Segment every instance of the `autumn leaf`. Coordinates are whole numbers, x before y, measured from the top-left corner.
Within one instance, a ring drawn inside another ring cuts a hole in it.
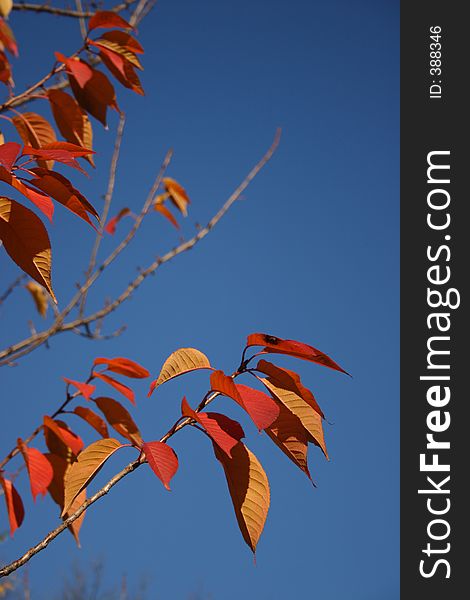
[[[119,211],[119,213],[110,219],[104,228],[104,231],[111,235],[114,235],[116,231],[116,227],[122,218],[126,216],[132,214],[129,208],[125,207]]]
[[[57,141],[56,135],[54,129],[46,119],[37,113],[27,112],[14,117],[12,121],[16,128],[25,146],[29,146],[35,149],[39,149],[48,144]],[[38,160],[39,166],[50,169],[53,167],[54,159]]]
[[[91,73],[91,78],[87,80],[84,86],[80,86],[76,79],[73,75],[69,74],[69,79],[72,91],[78,103],[82,108],[99,121],[107,128],[107,111],[108,107],[120,112],[119,108],[117,104],[115,91],[113,86],[105,74],[90,67]]]
[[[270,492],[268,478],[256,456],[240,441],[232,450],[231,459],[214,444],[214,450],[216,457],[223,466],[239,527],[245,541],[254,553],[264,527],[270,503]]]
[[[61,515],[69,512],[73,502],[79,493],[92,481],[104,464],[122,445],[118,440],[111,438],[107,438],[94,442],[80,453],[76,462],[71,465],[65,473],[64,482],[64,507]]]
[[[54,119],[61,134],[69,142],[87,148],[92,149],[93,143],[93,135],[91,123],[86,112],[82,109],[74,98],[67,93],[61,90],[50,89],[47,93]],[[94,167],[94,163],[91,154],[83,157]]]
[[[93,70],[91,66],[83,60],[78,57],[65,57],[62,53],[56,52],[55,55],[58,61],[62,62],[65,65],[68,76],[73,77],[79,87],[83,88],[93,77]]]
[[[178,468],[178,460],[176,454],[172,448],[166,444],[159,441],[151,441],[153,442],[144,443],[142,447],[149,465],[158,478],[161,480],[165,488],[170,492],[170,487],[169,485]]]
[[[104,438],[109,438],[109,434],[107,426],[104,420],[96,413],[91,409],[87,407],[80,406],[76,406],[73,411],[76,415],[80,417],[85,421],[92,427]]]
[[[246,347],[255,346],[264,346],[263,353],[275,353],[287,355],[316,363],[344,373],[349,375],[346,371],[341,368],[335,361],[319,350],[306,344],[292,340],[287,340],[266,334],[260,333],[255,333],[248,335]]]
[[[281,368],[265,360],[260,360],[257,365],[256,370],[270,376],[274,381],[279,383],[281,386],[294,392],[301,397],[324,419],[325,417],[312,392],[302,384],[300,376],[296,373],[287,369]]]
[[[302,424],[299,418],[291,412],[280,402],[278,402],[280,412],[278,417],[265,431],[270,438],[307,476],[311,481],[311,476],[308,467],[307,453],[308,445],[308,433]]]
[[[21,193],[27,198],[51,221],[54,211],[54,205],[50,197],[42,192],[31,187],[27,181],[21,180],[11,173],[4,167],[0,165],[0,180],[10,185]]]
[[[11,29],[6,23],[3,19],[0,19],[0,41],[10,53],[16,57],[18,56],[18,47],[15,38]]]
[[[211,389],[231,398],[241,406],[249,415],[259,430],[264,429],[273,423],[280,413],[278,407],[271,397],[257,390],[241,384],[235,384],[232,378],[226,375],[221,370],[212,372],[210,380]]]
[[[137,426],[128,411],[118,402],[113,399],[105,397],[101,397],[94,400],[96,404],[105,417],[110,426],[117,432],[131,442],[139,447],[142,445],[143,441],[139,430]]]
[[[87,497],[85,488],[78,494],[68,510],[62,517],[63,521],[67,520],[68,517],[75,513],[86,500]],[[83,521],[85,517],[86,511],[84,511],[75,521],[68,526],[69,531],[71,532],[75,540],[78,547],[81,548],[79,537],[79,532],[81,528]]]
[[[73,380],[64,377],[63,379],[67,384],[72,385],[77,388],[81,395],[85,397],[86,400],[90,400],[91,395],[92,395],[96,388],[96,386],[84,382],[80,382]]]
[[[159,386],[173,378],[192,371],[200,369],[212,369],[208,358],[203,353],[196,349],[192,348],[181,348],[170,355],[163,365],[158,378],[151,383],[148,397]]]
[[[222,450],[230,457],[232,448],[245,436],[244,431],[239,423],[222,414],[210,412],[197,412],[192,409],[184,396],[182,402],[181,409],[182,415],[194,419],[206,432],[213,441]]]
[[[89,217],[90,214],[99,221],[99,216],[96,210],[80,192],[72,186],[71,182],[65,177],[57,172],[39,168],[35,168],[30,170],[34,177],[29,183],[48,195],[85,221],[96,229]]]
[[[285,388],[276,381],[270,378],[259,378],[260,380],[273,395],[276,398],[291,412],[298,417],[303,426],[309,434],[311,441],[320,447],[327,458],[328,456],[323,433],[322,419],[315,409],[305,402],[305,400],[290,388]]]
[[[21,498],[13,484],[9,479],[5,479],[0,472],[0,484],[3,489],[8,515],[10,527],[10,535],[13,536],[17,528],[21,527],[24,517],[24,507]]]
[[[53,478],[53,470],[50,463],[44,455],[40,451],[35,448],[29,447],[19,438],[17,442],[17,445],[24,459],[28,472],[30,483],[32,496],[35,501],[38,494],[45,495]]]
[[[127,32],[115,30],[101,33],[101,40],[106,40],[113,43],[117,44],[121,47],[126,49],[135,54],[143,54],[144,50],[141,44],[131,35]]]
[[[160,212],[163,216],[169,220],[176,229],[180,229],[180,225],[178,223],[175,218],[166,206],[163,204],[154,203],[154,210]]]
[[[57,302],[51,284],[51,247],[47,232],[41,220],[30,210],[15,201],[5,197],[0,197],[0,238],[6,251],[12,260],[27,274],[40,284],[46,288],[55,302]]]
[[[37,310],[40,315],[44,318],[46,317],[48,305],[48,298],[45,291],[43,287],[35,282],[31,281],[24,286],[28,291],[33,299]]]
[[[97,11],[90,19],[88,25],[88,32],[98,28],[114,28],[114,27],[122,29],[133,29],[133,27],[119,15],[117,13],[110,11]]]
[[[0,165],[2,166],[9,172],[11,171],[21,150],[21,145],[17,143],[13,142],[7,142],[0,145]]]
[[[121,357],[111,358],[105,358],[101,357],[94,360],[93,365],[106,365],[106,370],[110,371],[132,378],[145,378],[149,376],[149,371],[137,363],[129,359]]]
[[[165,187],[166,192],[168,193],[171,200],[176,207],[182,214],[183,216],[187,216],[187,205],[190,204],[190,200],[185,190],[178,182],[171,178],[163,178],[163,182]]]
[[[144,95],[144,91],[139,78],[132,65],[129,61],[125,60],[119,55],[102,48],[100,52],[100,58],[104,64],[115,78],[125,87],[135,92],[140,95]]]
[[[132,389],[113,378],[103,373],[93,372],[93,376],[102,380],[109,385],[118,391],[128,399],[131,403],[135,405],[135,397],[134,393]]]
[[[0,50],[0,81],[11,88],[15,87],[14,86],[10,64],[6,55],[3,51]],[[0,19],[0,34],[1,32],[1,28],[2,22]]]
[[[86,172],[75,159],[78,157],[86,157],[95,153],[94,151],[68,142],[54,142],[52,143],[45,144],[40,148],[36,149],[30,146],[25,146],[23,149],[23,155],[28,155],[36,158],[45,158],[47,162],[41,161],[48,164],[52,161],[56,161],[76,169],[85,174]],[[42,163],[38,160],[38,164]]]
[[[53,447],[49,446],[48,439],[46,432],[49,431],[53,433],[62,443],[72,451],[74,455],[78,455],[82,449],[84,444],[80,437],[74,433],[62,422],[55,420],[48,416],[44,416],[43,420],[43,424],[45,431],[45,435],[46,443],[51,452],[54,452]],[[60,454],[60,451],[55,453]]]

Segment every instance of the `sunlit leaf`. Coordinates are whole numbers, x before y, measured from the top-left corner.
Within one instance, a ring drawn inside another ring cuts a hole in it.
[[[0,473],[0,484],[3,489],[8,515],[10,527],[10,535],[13,536],[17,528],[21,526],[24,518],[24,507],[21,498],[13,484],[10,480],[5,478]]]
[[[264,527],[270,503],[270,492],[268,479],[257,457],[240,441],[232,450],[232,458],[229,457],[214,444],[214,453],[223,466],[239,527],[243,537],[248,546],[255,552],[261,534]]]
[[[93,400],[104,415],[109,424],[114,430],[134,444],[140,447],[143,442],[140,432],[137,426],[129,413],[122,404],[113,399],[105,397],[101,397]]]
[[[44,429],[52,432],[66,447],[70,448],[74,455],[78,455],[82,449],[84,444],[80,437],[74,433],[64,424],[48,416],[44,416],[43,421]],[[60,451],[55,452],[55,448],[51,448],[49,445],[47,435],[46,436],[46,443],[51,451],[61,455]]]
[[[142,447],[150,467],[163,484],[166,489],[171,490],[169,485],[178,468],[178,460],[176,454],[172,448],[166,444],[159,441],[151,441],[153,442],[144,443]]]
[[[34,303],[39,314],[44,318],[46,317],[48,305],[48,297],[43,287],[35,282],[31,281],[24,286],[28,291],[33,299]]]
[[[111,11],[97,11],[90,19],[88,25],[88,31],[90,32],[95,29],[100,28],[114,28],[114,27],[122,29],[134,29],[131,25],[120,16],[116,13]]]
[[[40,451],[35,448],[29,447],[20,439],[18,439],[17,444],[20,451],[24,459],[28,472],[30,483],[31,491],[34,501],[38,494],[45,495],[53,478],[53,470],[50,463],[44,455]]]
[[[64,480],[64,505],[63,514],[69,512],[73,502],[77,496],[92,480],[97,474],[104,464],[122,445],[120,442],[112,438],[108,438],[94,442],[80,453],[76,462],[71,465],[66,472]]]
[[[176,207],[181,212],[183,216],[187,216],[187,207],[189,203],[190,205],[190,200],[185,190],[178,182],[171,178],[166,178],[162,179],[164,184],[166,192],[168,193],[171,200]]]
[[[92,395],[96,388],[96,386],[84,382],[80,382],[63,377],[64,381],[70,385],[76,387],[80,394],[86,398],[86,400],[90,400],[91,395]]]
[[[192,348],[181,348],[170,355],[163,365],[158,378],[151,383],[150,387],[149,396],[159,386],[173,378],[192,371],[200,369],[212,369],[208,358],[203,353],[196,349]]]
[[[133,390],[127,386],[106,374],[104,373],[93,372],[93,376],[102,380],[109,385],[118,391],[128,399],[131,403],[135,405],[135,396]]]

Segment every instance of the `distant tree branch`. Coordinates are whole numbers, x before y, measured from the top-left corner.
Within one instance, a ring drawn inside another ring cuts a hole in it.
[[[162,265],[170,261],[179,255],[191,249],[199,242],[206,237],[239,198],[251,182],[271,158],[279,144],[280,136],[280,130],[278,130],[270,147],[259,162],[258,162],[207,225],[188,241],[182,243],[170,251],[155,260],[136,277],[116,299],[91,315],[83,316],[66,323],[65,319],[81,300],[83,296],[93,284],[132,240],[153,203],[155,195],[171,157],[171,153],[167,154],[166,158],[142,209],[129,233],[117,247],[88,278],[64,310],[60,312],[56,319],[49,329],[31,336],[11,346],[0,352],[0,366],[11,364],[15,360],[29,353],[59,333],[86,327],[90,324],[103,318],[118,308],[143,282],[148,276],[152,274]]]
[[[75,10],[51,6],[47,4],[41,4],[22,2],[18,2],[13,5],[12,9],[18,11],[31,11],[41,13],[46,13],[61,16],[76,18],[88,18],[93,16],[97,10],[91,11]],[[118,13],[124,11],[138,0],[125,0],[125,1],[107,10]]]
[[[4,303],[5,301],[10,295],[14,290],[17,287],[26,279],[26,275],[25,274],[21,274],[11,283],[2,295],[0,295],[0,305]]]

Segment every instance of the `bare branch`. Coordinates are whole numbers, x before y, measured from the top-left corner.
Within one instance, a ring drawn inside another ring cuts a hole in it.
[[[7,299],[17,286],[18,287],[26,278],[26,274],[21,274],[15,279],[0,297],[0,306]]]
[[[93,11],[73,10],[50,6],[46,4],[45,5],[32,3],[20,2],[13,5],[12,9],[18,11],[31,11],[41,13],[46,13],[61,16],[76,18],[88,18],[93,16],[97,11]],[[118,13],[124,11],[138,0],[125,0],[125,1],[107,10]]]
[[[88,279],[95,268],[97,255],[103,236],[104,227],[107,220],[113,196],[118,162],[125,124],[125,116],[122,112],[117,130],[115,144],[110,166],[110,171],[109,175],[107,191],[105,195],[103,211],[100,216],[101,222],[100,230],[97,232],[88,267],[85,278]],[[87,292],[84,292],[81,299],[79,315],[83,316],[87,296]]]
[[[278,130],[269,149],[206,226],[197,233],[194,237],[178,246],[153,262],[136,277],[121,294],[112,302],[93,314],[85,317],[81,317],[68,323],[64,322],[66,317],[77,304],[83,295],[128,244],[134,236],[151,205],[157,189],[170,158],[168,155],[141,212],[127,236],[111,254],[88,279],[49,329],[28,338],[0,352],[0,366],[10,364],[12,359],[17,359],[29,353],[55,335],[62,332],[73,330],[85,326],[102,318],[112,312],[126,300],[142,283],[148,276],[152,274],[163,264],[170,261],[177,256],[191,249],[209,233],[239,198],[251,182],[271,158],[279,144],[280,136],[280,130]]]

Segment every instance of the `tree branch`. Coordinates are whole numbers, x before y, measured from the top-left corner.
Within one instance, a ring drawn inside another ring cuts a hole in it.
[[[12,360],[22,357],[41,345],[56,334],[86,326],[104,317],[112,312],[126,300],[142,283],[147,277],[155,272],[161,265],[166,263],[182,253],[191,249],[209,233],[238,199],[252,181],[271,158],[279,144],[280,138],[280,130],[278,130],[270,147],[261,160],[257,163],[208,224],[193,237],[154,261],[136,277],[114,301],[93,314],[78,318],[68,323],[64,322],[65,318],[80,300],[82,296],[132,239],[151,205],[163,173],[169,159],[168,155],[142,210],[129,234],[113,252],[86,281],[66,308],[61,312],[59,316],[49,329],[32,336],[0,352],[0,366],[10,364]]]
[[[46,13],[61,16],[76,18],[88,18],[93,16],[97,11],[86,11],[67,9],[52,6],[32,3],[20,2],[13,5],[12,9],[18,11],[31,11],[41,13]],[[107,10],[118,13],[124,11],[138,0],[125,0],[125,1]]]
[[[5,301],[10,295],[14,290],[17,287],[26,279],[26,274],[21,274],[15,279],[0,297],[0,305],[5,302]]]

